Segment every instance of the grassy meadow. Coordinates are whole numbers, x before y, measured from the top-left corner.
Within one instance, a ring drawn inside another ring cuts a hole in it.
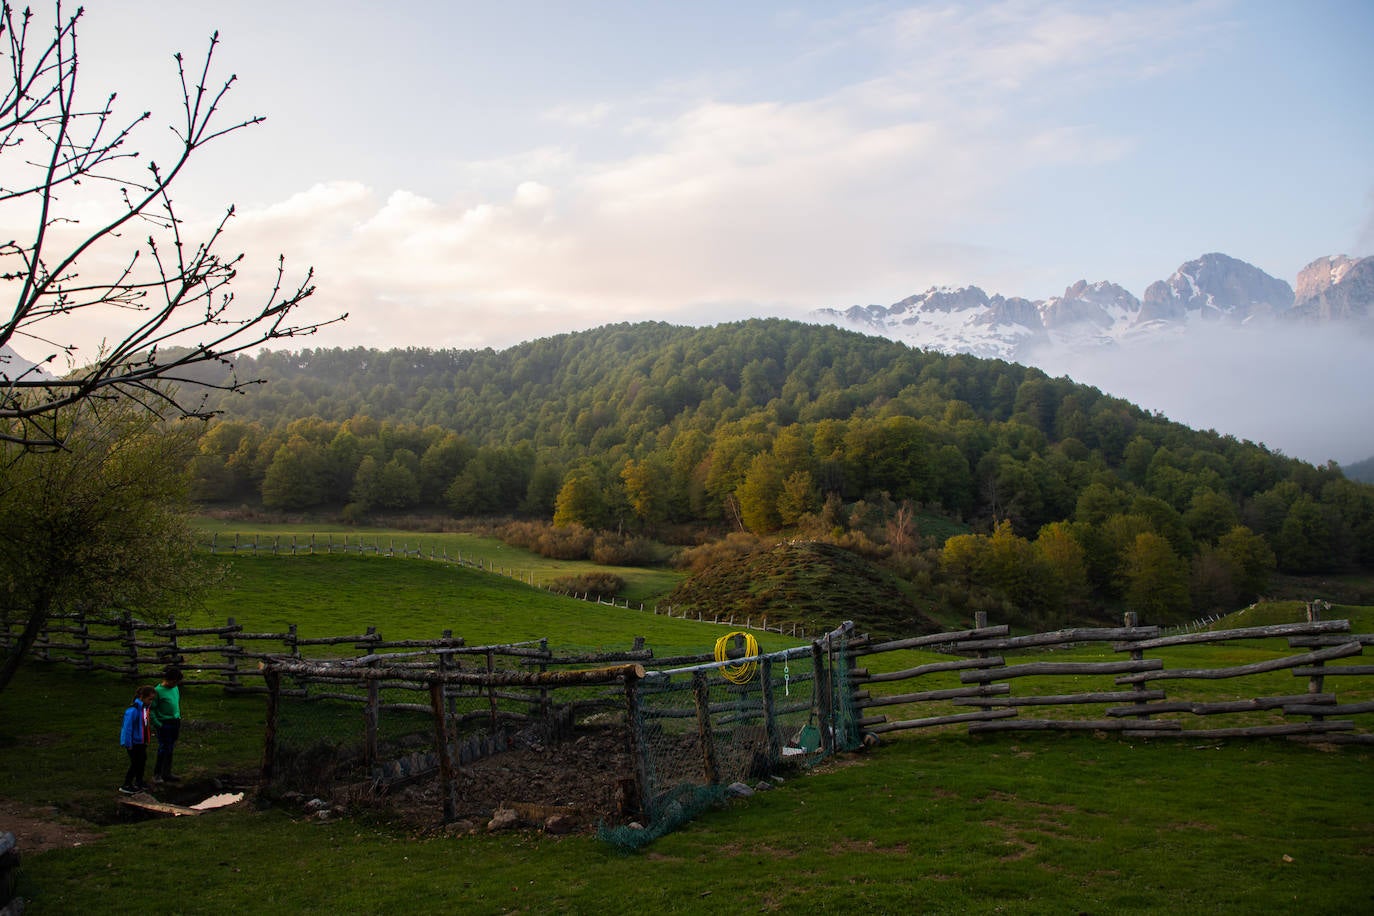
[[[125,764],[115,736],[130,684],[116,677],[30,662],[0,699],[0,798],[99,831],[99,838],[25,857],[19,887],[31,913],[519,913],[787,911],[850,913],[1357,913],[1374,907],[1374,749],[1280,741],[1132,741],[1091,734],[965,735],[960,729],[893,735],[868,752],[842,755],[765,793],[718,808],[633,855],[588,836],[414,834],[368,813],[325,823],[250,803],[191,819],[120,821],[114,788]],[[446,564],[377,556],[255,556],[230,558],[231,589],[215,593],[196,625],[232,617],[259,633],[296,622],[303,636],[358,632],[373,624],[388,638],[432,637],[447,627],[473,644],[548,637],[553,648],[623,648],[641,634],[658,653],[706,652],[727,628],[560,598],[516,581]],[[261,752],[263,700],[191,688],[179,758],[190,781],[252,771]],[[1249,642],[1158,651],[1171,667],[1214,667],[1270,657],[1283,646]],[[1233,683],[1169,681],[1165,687],[1223,699]],[[865,660],[873,670],[907,667],[933,654],[894,653]],[[1276,692],[1301,693],[1307,681],[1272,673]],[[1046,682],[1012,687],[1015,695],[1083,687]],[[1332,609],[1370,632],[1371,609]],[[1086,647],[1055,659],[1114,657],[1109,647]],[[761,635],[765,651],[793,642]],[[889,719],[917,712],[894,706]],[[1346,686],[1326,683],[1348,700]]]
[[[200,517],[195,523],[206,545],[214,543],[224,548],[237,542],[242,545],[258,544],[266,554],[268,545],[278,544],[288,552],[293,541],[302,550],[308,547],[313,536],[317,550],[323,550],[331,539],[336,550],[346,542],[354,547],[360,543],[386,551],[420,550],[427,557],[432,553],[455,557],[500,571],[504,575],[538,586],[547,587],[557,579],[596,570],[612,572],[626,582],[621,597],[632,605],[649,604],[672,590],[683,577],[682,573],[662,568],[601,566],[588,562],[551,559],[504,543],[495,538],[460,532],[415,532],[388,528],[308,522],[260,525],[234,520]]]

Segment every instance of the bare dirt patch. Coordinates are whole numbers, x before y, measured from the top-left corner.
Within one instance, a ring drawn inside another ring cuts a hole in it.
[[[600,824],[613,825],[626,823],[635,815],[633,798],[627,798],[626,780],[634,771],[624,729],[617,728],[589,731],[565,741],[551,742],[511,750],[459,767],[456,774],[455,821],[470,823],[474,829],[484,829],[499,808],[514,806],[570,809],[578,830],[593,830]],[[441,782],[435,774],[415,784],[393,791],[379,801],[408,824],[418,827],[436,827],[444,818]]]
[[[15,833],[18,848],[22,856],[37,855],[50,849],[74,847],[101,839],[104,834],[93,824],[63,815],[50,807],[36,807],[6,798],[0,797],[0,830]]]

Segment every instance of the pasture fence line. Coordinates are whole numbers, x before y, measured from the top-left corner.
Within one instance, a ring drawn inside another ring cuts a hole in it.
[[[694,612],[674,605],[637,603],[633,607],[629,599],[603,596],[587,591],[577,591],[537,582],[533,570],[497,564],[491,560],[458,552],[449,553],[446,547],[436,548],[432,543],[427,553],[420,544],[413,546],[405,539],[398,548],[393,537],[388,537],[385,547],[377,537],[370,544],[363,535],[341,534],[337,542],[334,534],[287,535],[285,542],[282,535],[244,537],[237,533],[222,543],[216,531],[207,546],[211,554],[264,553],[274,555],[354,554],[390,558],[415,558],[447,563],[509,578],[531,587],[585,602],[671,617],[694,620],[760,632],[771,632],[802,639],[807,638],[806,627],[795,623],[769,625],[767,615],[761,615],[756,621],[752,614],[719,613],[707,618],[701,611]]]
[[[1349,620],[1320,620],[1323,602],[1312,602],[1305,622],[1164,634],[1159,627],[1141,626],[1135,612],[1126,614],[1123,627],[1087,627],[1011,637],[1006,626],[989,626],[981,613],[972,629],[883,642],[858,639],[850,643],[852,700],[862,730],[871,735],[944,726],[962,726],[971,734],[1014,731],[1083,731],[1116,733],[1126,738],[1213,739],[1280,736],[1337,743],[1374,744],[1374,702],[1367,678],[1374,674],[1374,665],[1335,662],[1357,656],[1374,643],[1374,634],[1351,633]],[[1295,652],[1249,663],[1202,668],[1168,667],[1164,658],[1145,657],[1150,650],[1241,641],[1285,640]],[[863,658],[914,648],[937,652],[950,658],[876,674],[859,665]],[[1119,658],[1107,661],[1064,661],[1028,660],[1036,653],[1106,643]],[[1242,681],[1248,685],[1224,701],[1190,696],[1192,682]],[[1022,710],[1075,708],[1080,714],[1058,718],[1022,717]],[[1336,682],[1352,687],[1357,698],[1343,702],[1329,686]],[[1275,678],[1285,671],[1295,679],[1293,689],[1275,693]],[[1217,715],[1238,721],[1221,727],[1192,725]],[[1030,684],[1025,695],[1012,696],[1012,683]],[[900,717],[888,718],[887,706],[901,711]],[[1165,690],[1166,684],[1178,685],[1172,698]],[[888,686],[901,683],[900,693]]]
[[[450,820],[476,762],[496,754],[582,740],[597,741],[617,769],[613,787],[622,822],[602,830],[607,839],[628,848],[648,843],[740,785],[902,732],[954,729],[972,736],[1002,732],[1093,732],[1133,739],[1225,740],[1276,737],[1308,742],[1374,744],[1374,665],[1360,663],[1374,634],[1352,632],[1348,619],[1322,620],[1323,602],[1311,602],[1306,621],[1179,633],[1141,624],[1136,613],[1126,614],[1121,626],[1076,627],[1017,636],[978,613],[968,629],[879,641],[845,625],[808,644],[769,653],[746,646],[745,633],[732,633],[723,652],[659,657],[638,637],[628,649],[552,650],[547,639],[472,646],[446,629],[439,638],[386,640],[375,627],[343,635],[305,635],[294,624],[279,632],[250,632],[231,617],[224,626],[195,627],[75,614],[52,618],[33,648],[39,661],[149,680],[171,663],[184,669],[188,687],[219,685],[228,693],[268,695],[262,776],[275,786],[318,794],[364,791],[369,801],[422,784],[433,786],[432,804]],[[3,628],[0,640],[11,645],[15,635]]]

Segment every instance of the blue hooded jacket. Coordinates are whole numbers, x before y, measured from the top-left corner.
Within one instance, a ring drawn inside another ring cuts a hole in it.
[[[136,698],[130,706],[125,710],[120,736],[120,747],[129,747],[148,744],[150,736],[143,702]]]

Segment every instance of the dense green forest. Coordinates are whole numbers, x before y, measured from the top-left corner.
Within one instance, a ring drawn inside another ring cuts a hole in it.
[[[1374,569],[1374,487],[1347,479],[1336,466],[1317,467],[1214,431],[1196,431],[1081,384],[1003,361],[935,354],[836,328],[781,320],[753,320],[702,329],[651,323],[612,326],[537,340],[501,351],[326,349],[262,353],[239,360],[236,374],[266,380],[248,396],[210,397],[223,416],[205,430],[192,468],[196,498],[204,502],[294,511],[337,511],[347,518],[416,512],[543,521],[552,539],[597,544],[596,535],[687,542],[707,531],[828,539],[882,561],[921,589],[942,589],[943,600],[997,608],[1046,622],[1134,606],[1158,623],[1251,600],[1266,587],[1270,571],[1305,574]]]

